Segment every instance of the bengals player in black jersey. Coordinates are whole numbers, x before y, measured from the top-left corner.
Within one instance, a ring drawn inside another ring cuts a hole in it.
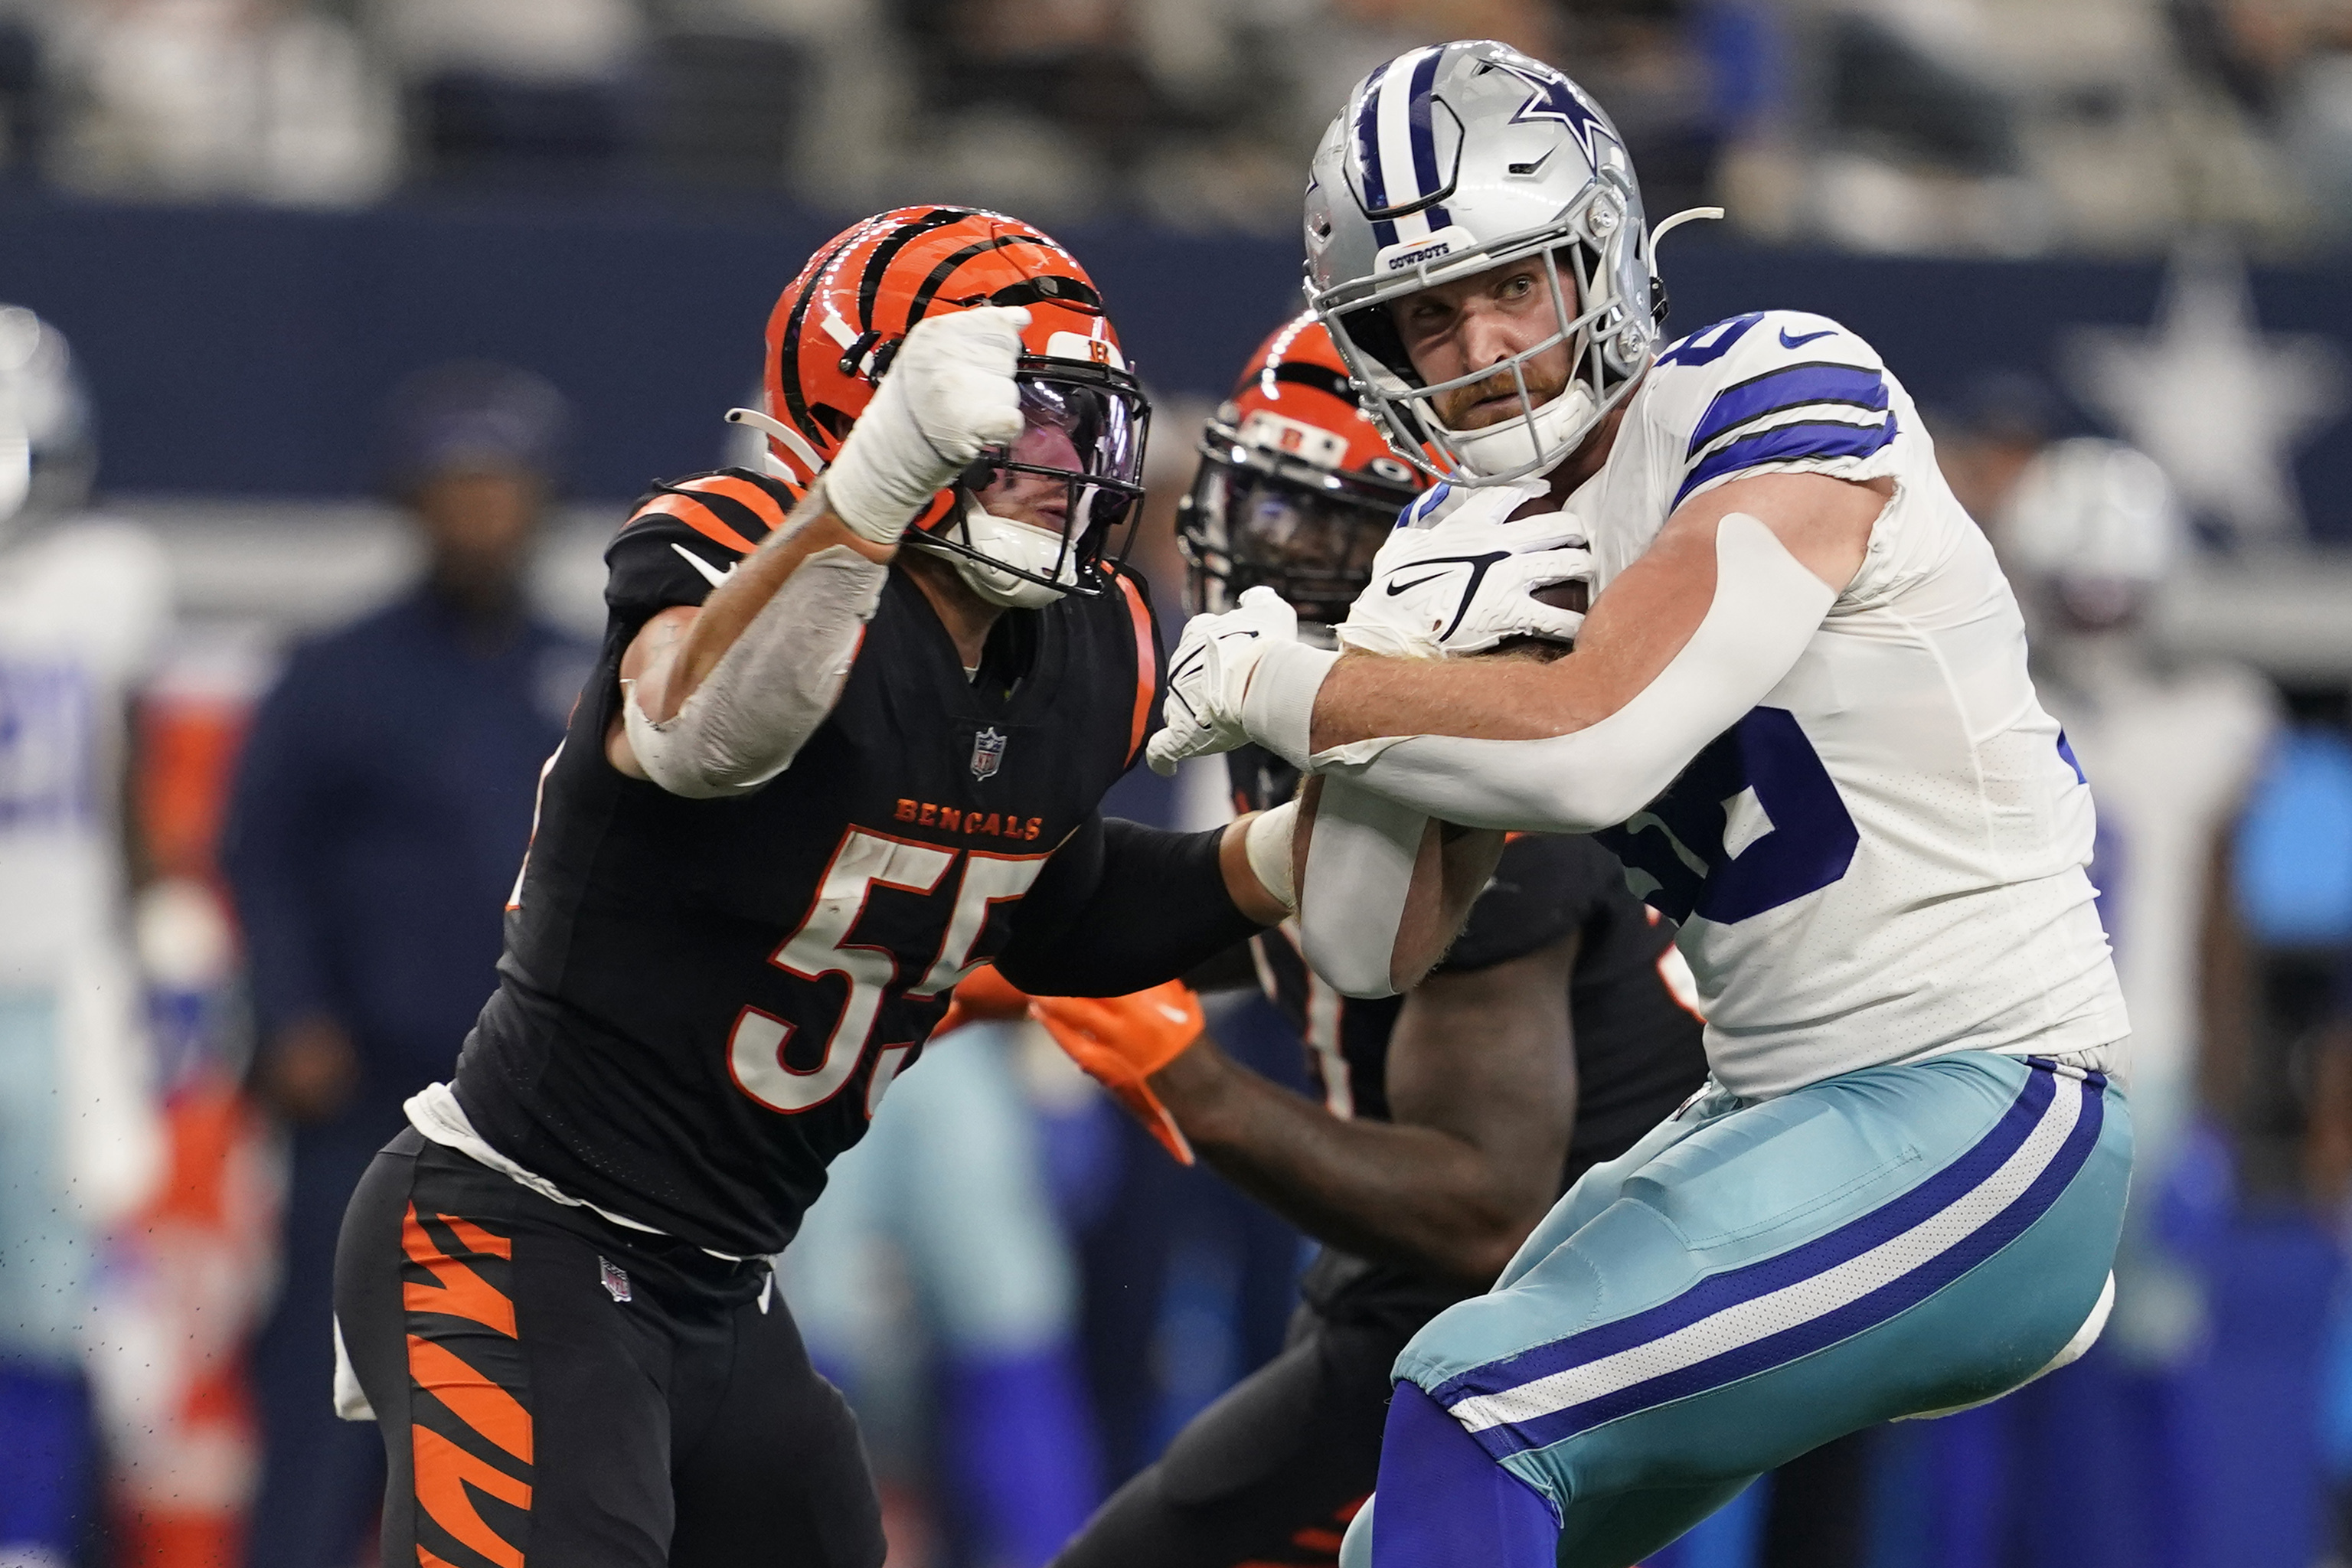
[[[1403,997],[1349,1001],[1309,970],[1292,924],[1254,939],[1257,976],[1305,1041],[1320,1106],[1239,1067],[1182,1021],[1182,999],[1158,993],[1113,1002],[1038,1002],[1037,1014],[1085,1065],[1124,1045],[1129,1057],[1169,1058],[1147,1080],[1199,1156],[1325,1244],[1305,1278],[1287,1349],[1178,1434],[1162,1458],[1124,1486],[1056,1560],[1056,1568],[1205,1568],[1333,1563],[1348,1519],[1373,1489],[1394,1360],[1414,1331],[1446,1306],[1486,1289],[1566,1186],[1591,1164],[1622,1153],[1698,1089],[1706,1074],[1700,1029],[1671,932],[1625,889],[1617,859],[1588,837],[1520,836],[1511,841],[1443,966]],[[1268,338],[1202,438],[1203,463],[1179,524],[1202,608],[1223,608],[1249,586],[1272,586],[1310,624],[1336,624],[1370,579],[1371,558],[1420,485],[1361,412],[1326,330],[1308,314]],[[1230,754],[1236,810],[1247,813],[1289,799],[1298,780],[1280,759],[1252,747]]]
[[[770,1273],[836,1154],[858,1140],[894,1077],[915,1063],[960,979],[988,959],[1030,993],[1110,994],[1163,981],[1284,915],[1297,808],[1189,836],[1102,819],[1097,802],[1141,751],[1160,700],[1159,643],[1141,583],[1104,557],[1104,539],[1135,504],[1148,411],[1090,278],[1064,248],[1024,224],[971,209],[928,206],[868,218],[824,247],[784,291],[768,324],[764,412],[735,411],[770,437],[771,463],[658,486],[612,542],[603,657],[542,778],[534,839],[512,896],[499,984],[464,1046],[455,1078],[410,1101],[412,1128],[376,1159],[350,1204],[338,1258],[339,1405],[381,1422],[390,1461],[383,1560],[431,1568],[790,1563],[868,1568],[883,1560],[877,1508],[848,1410],[810,1365]],[[1430,898],[1396,947],[1403,971],[1432,959],[1492,856],[1474,834],[1436,850]]]

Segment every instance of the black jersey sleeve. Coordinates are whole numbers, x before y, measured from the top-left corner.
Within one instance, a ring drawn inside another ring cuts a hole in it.
[[[1222,829],[1183,834],[1096,815],[1056,851],[1021,907],[1009,944],[995,961],[1004,978],[1025,993],[1048,995],[1120,995],[1177,977],[1261,929],[1234,905],[1225,887],[1218,855]]]
[[[1126,605],[1134,637],[1137,666],[1136,706],[1132,717],[1128,768],[1131,769],[1141,757],[1146,742],[1162,725],[1162,707],[1166,691],[1164,646],[1148,580],[1142,572],[1114,563],[1108,573]]]
[[[730,569],[772,531],[782,526],[797,500],[781,479],[735,468],[661,485],[641,500],[606,551],[608,610],[614,622],[632,629],[660,610],[677,605],[698,605]]]
[[[1463,930],[1439,966],[1442,972],[1463,972],[1487,968],[1542,949],[1582,926],[1599,903],[1622,879],[1615,857],[1585,837],[1520,834],[1508,839],[1489,884],[1474,904]]]

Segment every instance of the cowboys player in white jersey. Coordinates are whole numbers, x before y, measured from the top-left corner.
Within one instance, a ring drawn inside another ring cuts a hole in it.
[[[1155,762],[1257,742],[1323,779],[1323,802],[1373,826],[1357,842],[1412,846],[1423,817],[1487,828],[1596,833],[1619,854],[1633,889],[1675,921],[1707,1016],[1708,1089],[1625,1155],[1582,1178],[1520,1250],[1494,1289],[1433,1320],[1398,1361],[1375,1507],[1358,1517],[1343,1560],[1390,1568],[1532,1563],[1622,1568],[1680,1533],[1766,1469],[1861,1426],[1984,1402],[2082,1352],[2104,1322],[2130,1158],[2129,1117],[2116,1081],[2128,1029],[2085,868],[2095,830],[2088,788],[2028,680],[2021,615],[1987,543],[1944,484],[1913,402],[1867,344],[1829,318],[1773,310],[1736,317],[1659,350],[1652,241],[1632,169],[1611,123],[1566,76],[1495,43],[1461,42],[1404,54],[1361,82],[1318,152],[1307,202],[1309,293],[1402,455],[1430,458],[1446,479],[1407,515],[1332,652],[1295,641],[1287,612],[1264,597],[1186,628]],[[1311,855],[1301,887],[1309,956],[1334,984],[1375,993],[1388,982],[1394,919],[1368,906],[1362,873],[1336,909]],[[1516,631],[1575,640],[1556,661],[1442,657]],[[1590,584],[1589,615],[1551,607],[1562,579]]]

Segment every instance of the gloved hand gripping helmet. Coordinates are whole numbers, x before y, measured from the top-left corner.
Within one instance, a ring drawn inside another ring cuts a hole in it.
[[[914,205],[865,219],[822,247],[780,297],[767,326],[763,411],[733,410],[729,416],[768,436],[772,472],[803,490],[838,452],[909,329],[926,316],[988,305],[1025,307],[1031,313],[1015,376],[1026,428],[1011,448],[984,454],[917,518],[906,543],[949,558],[977,594],[995,604],[1035,608],[1066,593],[1100,593],[1104,578],[1095,568],[1111,530],[1131,515],[1139,500],[1150,410],[1088,274],[1065,248],[1036,229],[995,213],[960,207]],[[1012,475],[1060,483],[1067,507],[1058,531],[988,512],[982,493]]]
[[[1561,72],[1499,43],[1475,39],[1411,50],[1377,68],[1357,85],[1317,151],[1306,199],[1307,292],[1399,455],[1434,476],[1470,485],[1506,483],[1545,472],[1572,453],[1650,365],[1665,308],[1636,176],[1615,127],[1590,96]],[[1531,256],[1545,258],[1555,329],[1550,336],[1498,364],[1432,386],[1414,371],[1389,312],[1392,300]],[[1502,374],[1517,382],[1520,414],[1483,429],[1453,431],[1435,416],[1435,398]],[[1540,404],[1527,384],[1528,363],[1564,345],[1572,363],[1566,389]]]

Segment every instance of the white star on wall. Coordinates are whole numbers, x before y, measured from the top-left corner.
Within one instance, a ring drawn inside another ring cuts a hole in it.
[[[2243,543],[2283,544],[2301,539],[2305,519],[2290,463],[2293,452],[2343,411],[2343,353],[2326,337],[2261,333],[2242,259],[2223,243],[2207,242],[2184,247],[2173,258],[2156,323],[2148,330],[2079,327],[2066,333],[2060,360],[2073,393],[2161,465],[2189,506]]]

